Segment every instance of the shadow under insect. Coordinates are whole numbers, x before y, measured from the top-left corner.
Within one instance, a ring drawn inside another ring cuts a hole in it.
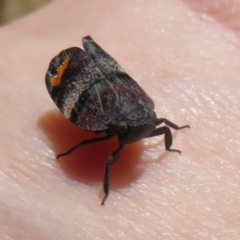
[[[98,182],[103,182],[106,160],[119,146],[117,137],[104,141],[88,145],[82,146],[77,149],[70,154],[62,157],[57,160],[68,176],[74,179],[87,184],[94,184]],[[50,111],[39,119],[39,125],[45,132],[48,136],[53,146],[56,156],[64,152],[65,152],[78,143],[84,140],[97,138],[105,135],[103,134],[96,134],[92,132],[83,130],[70,123],[60,112],[54,111]],[[139,142],[132,144],[126,146],[117,160],[110,168],[111,175],[110,188],[115,189],[131,185],[135,181],[143,174],[144,168],[140,165],[138,165],[140,157],[143,151],[143,142],[139,140]]]

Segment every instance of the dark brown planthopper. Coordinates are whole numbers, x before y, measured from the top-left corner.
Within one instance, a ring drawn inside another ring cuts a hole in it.
[[[181,153],[179,150],[171,149],[172,141],[172,136],[170,128],[177,130],[190,127],[187,125],[180,127],[164,118],[157,118],[154,108],[154,104],[152,100],[138,84],[120,67],[118,63],[99,46],[94,41],[90,36],[83,37],[83,44],[84,50],[74,47],[64,50],[51,61],[45,78],[48,91],[52,99],[66,118],[79,127],[96,133],[105,132],[106,136],[87,140],[81,142],[66,152],[58,155],[57,158],[70,154],[80,146],[86,145],[106,140],[118,136],[119,146],[108,158],[106,162],[103,187],[105,195],[101,203],[103,206],[109,194],[109,187],[110,165],[114,163],[122,152],[125,144],[130,144],[145,138],[164,135],[165,143],[165,149],[168,151]],[[164,123],[166,126],[156,127]]]

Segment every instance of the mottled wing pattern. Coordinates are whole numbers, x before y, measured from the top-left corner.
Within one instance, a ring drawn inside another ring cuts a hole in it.
[[[102,71],[111,83],[112,83],[118,88],[114,88],[120,91],[121,93],[126,95],[134,99],[142,99],[146,105],[153,109],[154,109],[154,104],[152,100],[138,84],[127,74],[117,62],[116,60],[115,60],[107,53],[89,36],[83,38],[83,44],[84,48],[96,64]],[[119,77],[119,82],[118,80]]]
[[[144,116],[144,111],[143,106],[153,109],[154,105],[152,100],[144,91],[131,77],[127,75],[117,62],[94,42],[90,36],[83,39],[83,45],[86,52],[79,48],[75,47],[64,50],[51,61],[45,78],[48,91],[53,100],[61,111],[71,122],[84,129],[92,131],[103,131],[109,128],[107,125],[109,122],[127,119],[131,120],[131,114],[133,114],[133,118],[136,122]]]
[[[84,37],[82,41],[84,49],[85,49],[92,59],[99,67],[106,76],[108,76],[113,72],[125,72],[117,62],[107,53],[89,36],[85,37]]]
[[[106,115],[114,109],[116,104],[116,99],[115,90],[108,86],[105,76],[99,68],[89,56],[86,52],[79,48],[74,47],[64,50],[51,61],[45,78],[48,91],[53,100],[64,115],[73,123],[87,130],[96,131],[102,131],[107,129],[106,123],[110,116]],[[111,93],[112,90],[114,94]]]

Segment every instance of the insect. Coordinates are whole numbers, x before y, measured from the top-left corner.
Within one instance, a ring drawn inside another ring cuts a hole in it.
[[[125,144],[131,144],[144,138],[148,138],[163,135],[165,140],[165,149],[168,151],[181,153],[180,150],[172,149],[172,136],[170,128],[177,130],[190,127],[187,125],[180,127],[165,118],[157,118],[154,108],[154,102],[144,91],[121,67],[118,63],[95,42],[90,36],[83,37],[83,44],[84,50],[80,48],[74,47],[64,50],[51,60],[45,79],[47,89],[51,97],[57,106],[66,118],[74,124],[83,129],[97,133],[104,132],[105,136],[87,140],[81,142],[67,151],[57,156],[59,158],[68,155],[81,146],[95,143],[107,140],[116,136],[119,142],[119,147],[108,158],[106,162],[103,186],[105,195],[101,203],[103,206],[109,194],[110,166],[116,161],[123,150]],[[156,127],[164,123],[166,126]]]

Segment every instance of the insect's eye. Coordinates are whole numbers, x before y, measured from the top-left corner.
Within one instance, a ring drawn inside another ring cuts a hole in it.
[[[117,131],[122,134],[126,133],[128,129],[128,125],[124,122],[119,122],[117,125]]]

